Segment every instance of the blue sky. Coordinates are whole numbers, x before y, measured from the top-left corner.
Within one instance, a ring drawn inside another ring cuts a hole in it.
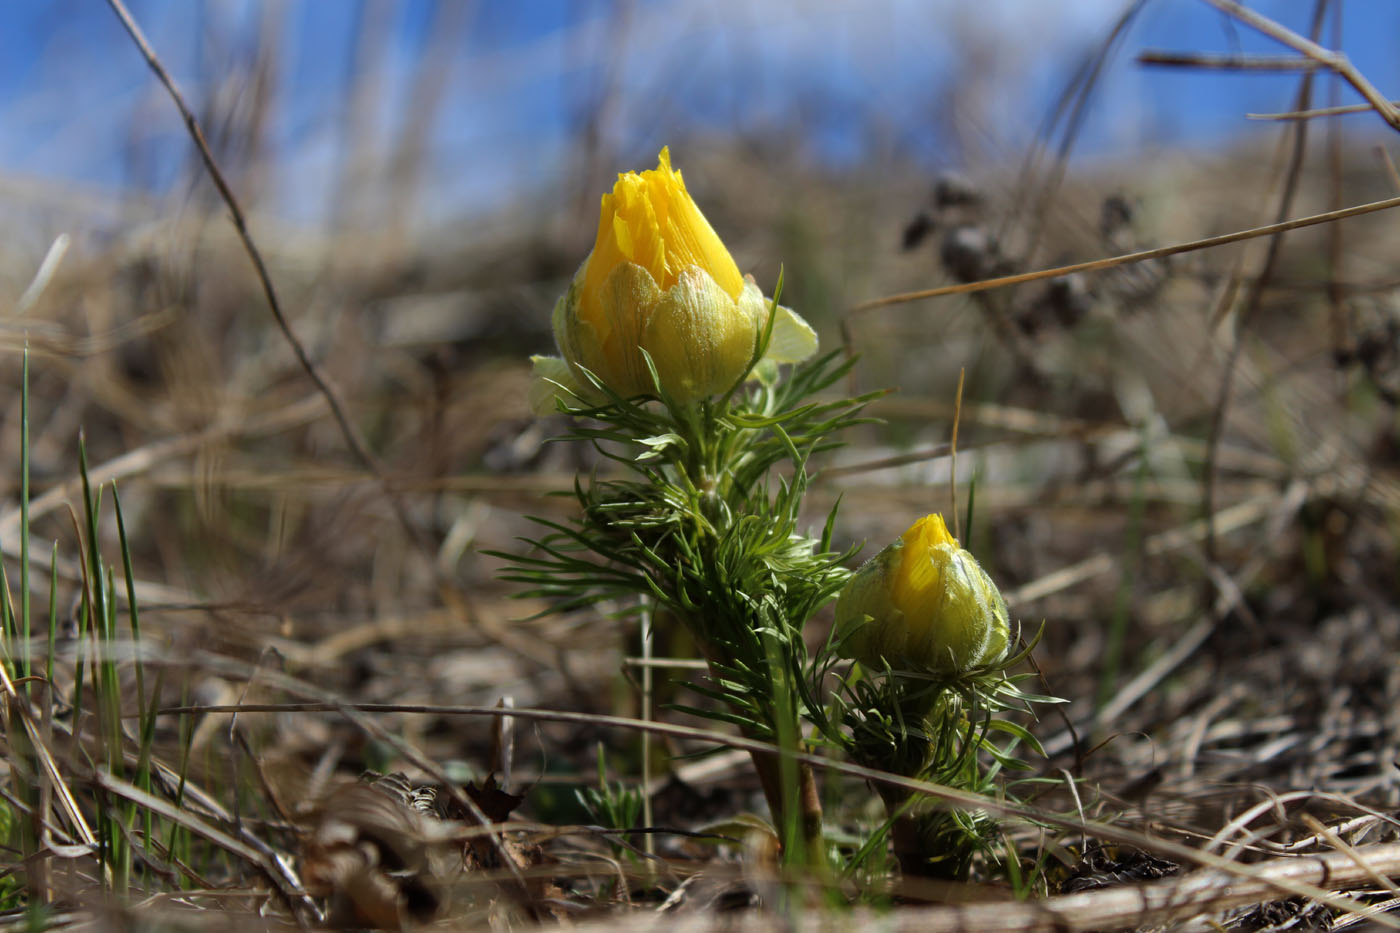
[[[984,158],[1016,158],[1077,64],[1100,43],[1128,0],[708,0],[127,0],[157,51],[192,101],[221,100],[210,112],[226,113],[251,99],[253,49],[274,45],[275,89],[267,139],[273,170],[265,198],[290,219],[313,223],[327,218],[345,161],[350,78],[358,59],[373,67],[366,133],[371,171],[383,170],[412,112],[417,66],[439,40],[449,65],[424,164],[424,208],[433,218],[502,205],[559,183],[576,158],[579,126],[599,98],[612,101],[600,131],[609,153],[642,166],[664,142],[707,136],[789,138],[798,156],[839,167],[858,165],[876,144],[930,166]],[[178,118],[104,3],[94,0],[8,0],[0,5],[0,174],[108,190],[177,191],[191,153]],[[1227,74],[1140,67],[1132,58],[1143,49],[1282,53],[1284,49],[1195,0],[1148,0],[1105,73],[1075,152],[1084,157],[1131,157],[1166,146],[1216,147],[1271,128],[1244,120],[1245,112],[1285,109],[1298,83],[1295,74]],[[1387,0],[1345,0],[1341,47],[1384,93],[1400,98],[1400,4]],[[1260,0],[1253,6],[1304,32],[1313,4],[1295,0]],[[367,59],[356,57],[356,35],[374,35]],[[1376,130],[1376,118],[1347,117],[1348,128]],[[963,113],[951,114],[948,99],[971,101]],[[467,3],[453,22],[448,6]]]

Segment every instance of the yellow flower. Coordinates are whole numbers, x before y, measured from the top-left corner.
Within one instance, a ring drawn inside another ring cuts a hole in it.
[[[662,391],[680,405],[728,391],[746,371],[771,309],[752,277],[741,275],[732,257],[687,192],[681,174],[671,168],[668,149],[662,149],[656,170],[621,174],[611,193],[603,195],[595,247],[554,309],[552,327],[563,358],[534,357],[536,380],[529,399],[537,414],[552,411],[560,388],[580,402],[598,401],[580,370],[586,369],[620,397],[631,397],[657,394],[642,352],[650,354]],[[765,360],[794,363],[816,352],[816,333],[795,313],[779,307]]]
[[[877,669],[887,661],[892,668],[949,675],[994,662],[1004,654],[1009,636],[1009,620],[1004,600],[986,572],[948,531],[941,514],[932,514],[916,522],[900,538],[858,569],[839,598],[835,609],[837,630],[845,655]]]

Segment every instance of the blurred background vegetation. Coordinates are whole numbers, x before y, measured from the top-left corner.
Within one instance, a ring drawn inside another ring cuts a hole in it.
[[[920,514],[948,508],[953,394],[966,370],[957,472],[960,509],[977,489],[969,543],[1026,624],[1048,623],[1039,659],[1052,692],[1071,698],[1066,720],[1041,725],[1051,762],[1094,780],[1103,800],[1211,832],[1246,784],[1323,787],[1394,806],[1400,800],[1396,588],[1397,238],[1388,212],[1225,248],[989,292],[852,310],[882,296],[1178,243],[1397,194],[1390,131],[1373,113],[1282,123],[1245,117],[1359,101],[1334,75],[1312,66],[1214,67],[1202,56],[1284,57],[1289,51],[1205,4],[1181,0],[1045,2],[526,2],[430,0],[131,2],[131,10],[195,111],[265,257],[290,323],[383,467],[381,482],[353,454],[281,333],[178,115],[105,4],[16,0],[0,8],[0,379],[0,458],[19,464],[19,350],[30,347],[35,555],[59,542],[64,610],[76,596],[78,546],[72,522],[80,429],[97,478],[118,478],[149,649],[169,663],[168,702],[292,698],[220,663],[230,659],[366,702],[515,705],[636,714],[635,634],[596,612],[518,621],[544,606],[515,602],[484,549],[516,550],[530,514],[565,516],[574,471],[595,466],[579,449],[544,442],[564,425],[528,416],[527,355],[550,350],[549,310],[593,242],[598,200],[620,170],[650,168],[663,144],[741,267],[811,320],[826,343],[859,352],[851,390],[894,389],[812,492],[813,521],[842,496],[840,543],[889,541]],[[330,775],[407,767],[391,748],[331,713],[239,717],[264,779],[295,800],[314,800]],[[1398,8],[1372,1],[1255,4],[1293,30],[1344,50],[1381,91],[1396,97]],[[635,737],[558,723],[521,740],[517,779],[591,782],[598,741],[622,774],[639,773]],[[482,720],[392,713],[383,719],[462,780],[492,770],[500,744]],[[728,813],[753,802],[739,768],[690,777],[658,806],[658,821]],[[233,753],[229,719],[209,716],[193,726],[198,779],[232,787],[254,759]],[[545,822],[582,818],[570,789],[535,783],[530,813]],[[18,469],[0,471],[0,545],[16,556]],[[1145,64],[1152,51],[1198,56],[1188,67]],[[182,740],[173,717],[158,735],[174,749]]]

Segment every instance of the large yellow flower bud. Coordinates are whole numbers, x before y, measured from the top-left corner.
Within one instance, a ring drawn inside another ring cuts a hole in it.
[[[611,193],[603,196],[595,246],[554,310],[553,329],[563,359],[535,357],[537,381],[530,400],[537,413],[552,410],[555,390],[560,385],[579,398],[589,399],[580,368],[588,370],[620,397],[656,394],[642,351],[650,355],[662,389],[675,403],[684,404],[727,391],[746,372],[771,307],[751,277],[742,276],[732,257],[687,192],[681,174],[671,168],[668,149],[662,149],[656,170],[621,174]],[[796,362],[816,352],[816,334],[807,323],[786,308],[779,308],[766,358],[778,362]]]
[[[1005,651],[1009,636],[1009,619],[1004,600],[988,575],[948,531],[941,514],[932,514],[920,520],[857,571],[839,598],[835,610],[837,630],[845,655],[871,667],[881,668],[886,661],[892,668],[944,675],[956,674],[997,660]]]

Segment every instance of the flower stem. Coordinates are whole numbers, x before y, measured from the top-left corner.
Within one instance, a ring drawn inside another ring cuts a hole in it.
[[[784,846],[785,863],[820,867],[824,862],[822,835],[822,807],[813,769],[805,762],[788,761],[796,781],[789,780],[782,757],[774,754],[754,751],[752,757],[764,793]],[[791,825],[798,831],[794,840],[788,830]]]

